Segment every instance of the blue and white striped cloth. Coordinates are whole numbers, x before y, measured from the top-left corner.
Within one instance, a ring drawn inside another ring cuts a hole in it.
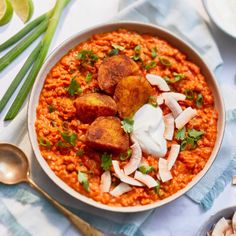
[[[133,20],[145,22],[150,22],[165,27],[185,40],[194,46],[205,59],[213,70],[223,63],[222,62],[219,52],[206,24],[187,0],[123,0],[121,3],[120,13],[115,17],[115,20]],[[14,186],[7,186],[0,184],[0,222],[5,228],[6,234],[21,236],[34,235],[38,236],[45,235],[55,236],[60,235],[73,235],[70,230],[70,223],[60,214],[43,198],[37,193],[29,187],[23,184]],[[187,195],[194,201],[200,204],[206,209],[210,207],[214,200],[230,180],[232,175],[236,170],[236,161],[232,151],[232,145],[230,136],[232,132],[232,126],[228,122],[224,142],[222,148],[215,162],[207,174]],[[103,231],[115,234],[143,236],[143,234],[140,229],[144,222],[153,214],[154,210],[135,214],[127,214],[111,213],[91,207],[76,201],[76,209],[71,209],[84,219]],[[26,121],[26,109],[21,112],[16,120],[10,124],[4,133],[0,134],[0,141],[9,141],[17,144],[27,150],[28,155],[34,157],[27,138],[27,133],[25,125]],[[229,112],[228,116],[231,120],[235,118],[235,112]],[[37,176],[37,168],[34,168],[34,172]],[[45,176],[45,181],[49,181]]]

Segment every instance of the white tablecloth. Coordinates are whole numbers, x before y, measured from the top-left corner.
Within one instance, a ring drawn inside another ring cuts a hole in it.
[[[236,188],[229,184],[224,191],[215,202],[212,208],[208,211],[204,212],[193,202],[184,196],[174,202],[160,208],[144,225],[142,230],[145,234],[150,236],[154,235],[167,236],[193,236],[201,224],[212,214],[222,208],[236,204]],[[61,43],[64,40],[77,32],[90,26],[104,22],[115,16],[118,9],[118,0],[74,0],[69,9],[65,12],[59,25],[60,29],[56,35],[52,44],[51,50]],[[221,53],[224,61],[224,65],[218,79],[222,86],[228,86],[235,87],[236,61],[236,39],[231,38],[222,32],[210,21],[205,12],[200,0],[194,2],[196,8],[208,22]],[[27,54],[27,52],[18,58],[7,69],[0,73],[1,86],[0,87],[0,96],[1,98],[8,86],[22,65]],[[0,28],[0,43],[4,41],[12,35],[24,25],[20,21],[15,15],[13,20],[6,26]],[[53,0],[42,0],[38,1],[34,0],[35,10],[34,17],[46,11],[52,7],[55,1]],[[48,191],[58,191],[57,196],[60,201],[66,202],[66,195],[64,195],[57,189],[52,189],[48,188]],[[228,95],[226,101],[227,107],[236,106],[236,99],[231,99],[231,95]],[[3,118],[6,110],[0,116],[0,132],[4,132]],[[73,229],[66,234],[71,236],[79,234]],[[0,225],[0,235],[5,236],[4,227]],[[28,52],[32,50],[36,44],[33,44],[28,50]],[[45,174],[41,170],[37,170],[37,174]],[[49,185],[50,181],[45,176],[44,178]]]

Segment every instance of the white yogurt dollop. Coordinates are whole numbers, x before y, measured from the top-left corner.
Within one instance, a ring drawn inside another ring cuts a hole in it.
[[[134,118],[134,122],[133,131],[131,134],[131,138],[133,142],[138,142],[142,149],[144,153],[150,154],[156,157],[163,157],[166,155],[167,149],[167,143],[164,137],[165,124],[164,123],[162,110],[158,107],[154,107],[150,104],[146,104],[140,108],[135,114],[133,120]]]

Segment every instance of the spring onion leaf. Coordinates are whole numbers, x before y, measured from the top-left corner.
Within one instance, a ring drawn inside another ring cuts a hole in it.
[[[177,82],[186,77],[185,76],[184,74],[180,74],[175,72],[173,74],[175,82]]]
[[[135,61],[136,61],[140,60],[140,56],[138,55],[134,55],[130,58],[133,59]]]
[[[184,140],[186,136],[186,128],[184,127],[182,128],[177,131],[175,136],[177,140]]]
[[[85,80],[87,83],[91,82],[92,78],[92,74],[90,73],[88,73],[85,78]]]
[[[49,106],[48,104],[48,109],[49,113],[53,113],[51,112],[55,111],[55,109],[51,103]]]
[[[157,186],[154,187],[154,190],[156,194],[159,194],[160,188],[160,183],[161,182],[157,181]]]
[[[196,105],[197,107],[201,107],[203,102],[203,97],[201,93],[200,92],[197,96],[196,101]]]
[[[77,138],[77,134],[73,133],[71,134],[67,132],[62,132],[64,133],[61,133],[62,138],[68,143],[73,146],[77,145],[76,144],[76,141],[78,137]]]
[[[121,122],[123,130],[127,133],[131,133],[133,130],[133,128],[134,120],[130,119],[125,119],[122,121]]]
[[[169,59],[168,59],[165,57],[159,57],[159,60],[161,64],[168,67],[172,65],[172,64]]]
[[[141,48],[141,47],[142,46],[139,45],[135,46],[134,50],[136,54],[140,54]]]
[[[150,96],[148,100],[148,103],[152,105],[153,107],[157,107],[158,106],[157,102],[157,98],[154,96]]]
[[[105,172],[106,171],[109,170],[112,165],[112,155],[105,153],[103,153],[101,159],[101,166]]]
[[[86,191],[89,191],[89,186],[88,177],[86,173],[79,171],[78,172],[78,180],[83,186]]]
[[[145,66],[145,69],[147,70],[151,70],[149,69],[156,67],[156,62],[154,61],[150,61],[152,62],[148,62]]]
[[[193,138],[198,140],[199,139],[201,138],[204,133],[204,131],[193,129],[189,129],[188,131],[188,135]]]
[[[192,100],[194,99],[194,94],[193,90],[187,89],[188,90],[184,90],[186,91],[184,92],[186,96],[187,99]]]
[[[132,156],[132,149],[129,148],[126,153],[121,153],[119,157],[121,158],[119,159],[123,161],[126,160]]]
[[[183,151],[185,150],[187,146],[187,142],[185,138],[181,143],[180,146],[180,150]]]
[[[148,174],[155,169],[154,168],[153,166],[146,165],[142,165],[137,169],[144,174]]]
[[[40,146],[46,147],[47,148],[51,147],[51,143],[46,139],[41,137],[39,141]]]
[[[156,47],[155,47],[151,49],[151,55],[154,60],[157,56],[157,51]]]
[[[124,47],[116,44],[112,44],[112,46],[114,49],[118,49],[118,50],[122,51],[126,48]]]

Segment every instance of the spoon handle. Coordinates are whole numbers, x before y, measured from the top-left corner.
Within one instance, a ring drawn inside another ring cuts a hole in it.
[[[84,236],[104,236],[104,234],[96,229],[94,228],[85,221],[76,215],[74,214],[63,206],[48,194],[37,185],[32,179],[28,178],[28,182],[31,186],[37,190],[46,198],[62,213],[67,217],[68,217],[71,222],[77,229],[79,229]]]

